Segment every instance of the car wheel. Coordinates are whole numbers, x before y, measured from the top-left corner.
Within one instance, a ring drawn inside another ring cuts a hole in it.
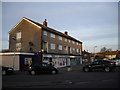
[[[2,72],[2,75],[6,75],[7,73],[4,69]]]
[[[89,72],[89,68],[85,67],[87,68],[84,68],[84,72]]]
[[[54,70],[50,73],[55,74],[56,74],[56,71]]]
[[[31,75],[35,75],[36,73],[33,69],[30,73]]]
[[[109,67],[105,67],[105,72],[110,72],[110,68]]]

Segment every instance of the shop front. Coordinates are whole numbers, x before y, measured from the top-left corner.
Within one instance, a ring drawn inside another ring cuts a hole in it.
[[[81,56],[77,56],[63,55],[59,55],[47,54],[43,54],[43,62],[46,62],[51,63],[51,61],[55,68],[56,67],[57,68],[64,67],[68,66],[81,64],[82,57]]]

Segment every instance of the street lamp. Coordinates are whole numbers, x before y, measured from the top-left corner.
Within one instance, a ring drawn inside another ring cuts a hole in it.
[[[15,58],[15,47],[14,49],[14,55],[13,64],[13,68],[14,70],[14,66]],[[16,41],[16,38],[14,37],[12,37],[12,40]]]

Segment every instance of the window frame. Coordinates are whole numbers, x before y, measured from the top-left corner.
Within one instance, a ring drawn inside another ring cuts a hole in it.
[[[16,39],[21,39],[21,32],[17,32],[16,35]]]
[[[55,48],[55,44],[54,43],[50,43],[50,49],[54,50]]]
[[[58,50],[63,50],[63,46],[62,45],[58,45]]]
[[[55,34],[53,33],[51,33],[50,36],[51,38],[55,38]]]
[[[48,35],[47,31],[44,30],[43,33],[43,35],[47,36]]]
[[[16,50],[21,50],[22,46],[21,43],[16,43]]]
[[[58,34],[58,39],[61,40],[62,40],[62,36],[59,36]]]

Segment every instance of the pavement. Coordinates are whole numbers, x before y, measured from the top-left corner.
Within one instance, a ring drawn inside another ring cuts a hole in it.
[[[70,71],[82,71],[83,64],[82,66],[82,64],[80,65],[74,65],[69,67],[65,66],[67,67],[56,68],[60,71],[69,71],[69,69],[72,69]]]

